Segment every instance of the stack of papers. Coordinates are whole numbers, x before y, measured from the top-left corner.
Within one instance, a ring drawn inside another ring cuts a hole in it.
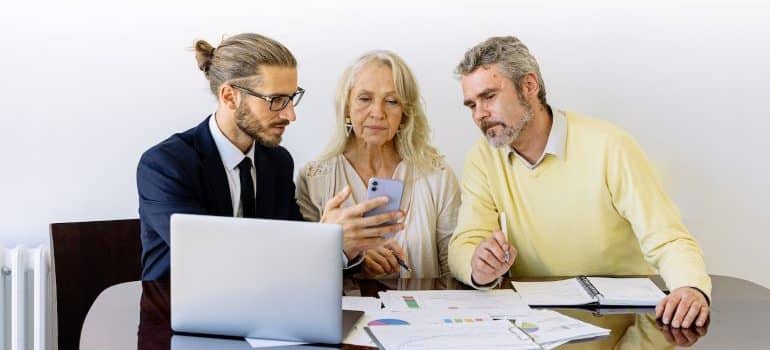
[[[403,290],[379,292],[380,298],[343,297],[343,309],[364,311],[365,313],[342,342],[346,344],[377,347],[383,349],[479,349],[484,348],[507,349],[552,349],[570,341],[606,336],[610,330],[597,327],[550,310],[532,310],[516,291],[510,290],[477,291],[473,290],[426,290],[412,291]]]
[[[610,335],[610,330],[595,326],[550,310],[533,310],[529,315],[513,320],[487,320],[480,322],[440,323],[413,323],[390,327],[366,326],[366,330],[375,341],[366,345],[379,347],[383,349],[477,349],[484,348],[507,349],[552,349],[571,341],[590,339]]]
[[[378,346],[382,349],[400,349],[404,350],[415,349],[488,349],[517,350],[540,349],[540,346],[533,342],[531,338],[512,325],[507,319],[485,322],[473,323],[415,325],[396,327],[367,327],[367,331],[376,339]]]
[[[367,313],[359,319],[354,327],[348,334],[343,341],[344,344],[377,347],[376,343],[372,339],[365,329],[367,327],[411,326],[426,325],[458,324],[463,323],[476,323],[493,321],[487,314],[478,314],[463,312],[398,311],[387,310],[371,313]]]
[[[510,319],[528,314],[532,311],[516,292],[512,290],[490,290],[486,291],[470,290],[421,290],[419,291],[387,291],[379,293],[380,299],[386,308],[390,310],[411,311],[462,311],[483,313],[493,318],[502,319]]]
[[[346,296],[342,296],[342,309],[345,310],[362,311],[366,313],[370,313],[377,312],[381,310],[381,303],[380,299],[372,297]]]
[[[535,310],[527,316],[513,321],[515,325],[531,337],[533,341],[547,349],[553,348],[573,340],[581,340],[601,337],[609,335],[610,330],[598,327],[551,310]]]

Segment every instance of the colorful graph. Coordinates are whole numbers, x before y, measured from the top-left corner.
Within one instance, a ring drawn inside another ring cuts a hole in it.
[[[481,318],[453,318],[455,319],[445,318],[447,319],[443,319],[443,322],[448,324],[451,323],[467,323],[482,322],[485,320]]]
[[[402,297],[408,308],[413,309],[419,309],[420,307],[413,296],[404,296]]]
[[[399,319],[391,319],[387,318],[389,319],[379,319],[371,321],[366,325],[371,326],[380,326],[399,325],[408,325],[410,324],[406,321]]]

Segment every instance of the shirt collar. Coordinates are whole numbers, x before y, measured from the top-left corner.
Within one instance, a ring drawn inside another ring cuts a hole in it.
[[[545,148],[544,153],[553,155],[562,159],[565,151],[567,132],[567,120],[564,111],[556,110],[553,116],[553,121],[548,140]]]
[[[254,152],[255,148],[253,143],[252,146],[246,154],[242,153],[222,132],[219,128],[216,122],[216,116],[214,112],[209,121],[209,128],[220,156],[225,167],[231,170],[236,168],[245,157],[248,157],[253,163],[254,159]]]
[[[567,122],[565,112],[561,110],[555,110],[552,119],[552,124],[544,151],[542,156],[535,164],[531,165],[531,168],[538,166],[543,160],[548,153],[562,159],[565,152],[567,133]],[[526,163],[529,163],[516,152],[514,148],[508,145],[508,156],[514,155]]]

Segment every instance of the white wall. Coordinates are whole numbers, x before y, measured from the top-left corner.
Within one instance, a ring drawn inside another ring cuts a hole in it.
[[[300,61],[300,85],[309,90],[298,111],[299,121],[288,129],[284,144],[293,154],[298,167],[312,158],[327,141],[332,121],[333,87],[344,66],[367,49],[384,48],[399,52],[416,72],[426,100],[435,142],[459,173],[466,150],[479,134],[460,102],[460,90],[451,73],[464,50],[489,36],[515,34],[525,41],[541,63],[551,105],[614,121],[635,135],[660,170],[667,189],[679,205],[686,223],[704,247],[710,272],[738,276],[770,286],[770,217],[765,212],[770,196],[770,168],[764,156],[769,145],[766,102],[770,96],[770,9],[759,1],[667,1],[661,4],[627,5],[620,2],[501,2],[497,3],[390,1],[361,8],[358,2],[251,1],[243,0],[214,2],[96,1],[9,2],[0,9],[0,96],[2,135],[0,139],[0,244],[9,245],[46,242],[49,222],[136,217],[135,165],[142,151],[173,133],[194,126],[216,107],[189,48],[196,37],[217,43],[222,35],[251,31],[274,37],[288,46]]]

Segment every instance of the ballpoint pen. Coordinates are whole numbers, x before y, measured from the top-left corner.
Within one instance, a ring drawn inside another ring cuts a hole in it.
[[[396,259],[399,265],[408,271],[410,271],[409,267],[408,266],[391,248],[391,251]]]
[[[501,229],[505,239],[506,243],[508,243],[507,221],[505,213],[501,212],[500,215],[500,221]],[[509,262],[510,258],[510,254],[508,250],[507,249],[504,253],[504,259],[506,263]]]

